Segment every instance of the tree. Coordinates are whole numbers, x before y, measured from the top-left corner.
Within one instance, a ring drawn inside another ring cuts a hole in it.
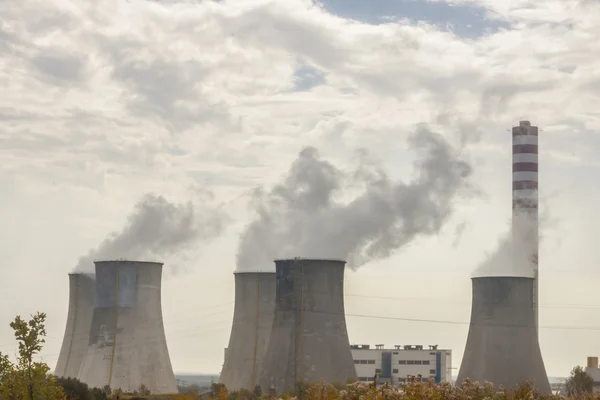
[[[65,395],[63,390],[52,375],[48,375],[49,368],[47,364],[35,361],[35,357],[42,349],[45,339],[45,322],[46,314],[37,312],[27,323],[19,315],[10,324],[18,343],[18,354],[16,363],[11,362],[7,355],[0,354],[0,398],[11,400],[65,400]]]
[[[585,393],[591,393],[593,390],[593,378],[586,373],[582,366],[575,366],[572,370],[569,378],[567,378],[565,386],[568,396],[576,396],[581,395]]]
[[[62,387],[67,399],[72,400],[106,400],[110,395],[107,396],[103,390],[98,388],[91,388],[86,384],[82,382],[75,378],[56,378],[56,382]]]

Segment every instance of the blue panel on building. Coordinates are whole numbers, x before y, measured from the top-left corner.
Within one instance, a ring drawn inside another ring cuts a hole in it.
[[[382,368],[381,375],[379,375],[383,378],[391,378],[392,368],[392,353],[390,352],[383,352],[382,355]]]
[[[441,381],[441,369],[442,371],[441,362],[441,353],[442,352],[438,351],[436,353],[436,368],[435,383],[440,383]]]

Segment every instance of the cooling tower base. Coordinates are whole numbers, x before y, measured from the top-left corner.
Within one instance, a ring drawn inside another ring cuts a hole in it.
[[[161,302],[161,284],[162,264],[131,261],[115,261],[113,262],[96,262],[96,303],[89,338],[89,345],[79,375],[79,379],[92,387],[102,388],[108,384],[113,390],[118,389],[129,393],[139,390],[143,384],[152,394],[166,394],[177,393],[177,387],[168,352],[162,317]]]
[[[465,351],[456,384],[460,385],[466,378],[482,383],[486,381],[493,383],[497,387],[501,385],[507,388],[513,388],[527,381],[531,381],[541,394],[550,394],[551,390],[545,369],[538,341],[533,300],[533,288],[534,282],[532,278],[512,277],[483,277],[472,279],[473,289],[471,320]]]
[[[219,382],[225,385],[230,391],[244,389],[252,390],[257,385],[260,374],[260,370],[270,337],[273,319],[275,303],[275,272],[239,272],[235,274],[235,305],[232,329],[224,363]]]
[[[55,368],[54,375],[67,378],[75,378],[77,377],[87,349],[88,345],[89,332],[91,327],[95,296],[94,297],[95,285],[93,274],[73,273],[69,275],[69,306],[65,333],[58,360]]]
[[[270,339],[261,374],[260,385],[263,390],[273,389],[280,394],[293,392],[298,382],[317,382],[321,381],[345,383],[349,380],[356,380],[356,371],[350,348],[346,326],[343,293],[345,261],[296,259],[276,261],[276,296],[275,315]]]

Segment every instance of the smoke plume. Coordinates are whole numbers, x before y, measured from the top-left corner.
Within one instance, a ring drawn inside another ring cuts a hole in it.
[[[297,257],[334,258],[346,260],[351,268],[356,268],[372,260],[385,258],[420,235],[433,235],[439,232],[453,212],[455,200],[467,185],[472,169],[441,135],[421,126],[409,139],[409,145],[419,156],[414,165],[416,171],[415,178],[409,183],[395,182],[363,151],[360,155],[358,168],[351,173],[345,172],[319,157],[318,151],[310,146],[302,150],[283,181],[268,192],[256,189],[253,205],[257,215],[242,234],[237,259],[237,270],[256,270],[273,269],[273,259],[284,257]],[[345,189],[353,185],[360,185],[362,192],[346,201],[341,200]]]
[[[219,235],[225,226],[226,218],[219,210],[196,206],[191,202],[179,204],[170,203],[164,197],[151,194],[147,194],[136,204],[125,225],[120,232],[113,232],[96,248],[89,251],[87,255],[80,258],[74,271],[84,273],[93,273],[95,260],[125,259],[136,260],[152,260],[169,256],[184,250],[197,241],[210,239]]]
[[[538,218],[532,218],[528,213],[521,213],[516,215],[511,220],[511,228],[500,237],[497,247],[492,253],[488,253],[484,260],[475,271],[473,276],[477,277],[494,276],[525,277],[534,278],[534,263],[539,260],[533,260],[533,250],[540,245],[544,238],[543,231],[547,231],[555,221],[551,221],[550,216],[547,209],[540,213]]]

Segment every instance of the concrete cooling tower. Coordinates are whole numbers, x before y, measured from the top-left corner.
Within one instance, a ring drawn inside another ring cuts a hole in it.
[[[96,300],[89,337],[89,345],[78,378],[91,387],[101,388],[107,385],[114,389],[130,392],[137,390],[143,385],[154,394],[177,393],[177,387],[169,356],[163,324],[161,305],[161,285],[162,263],[130,261],[96,261]]]
[[[297,382],[316,382],[320,381],[344,383],[357,377],[351,351],[346,327],[343,292],[345,262],[332,260],[300,259],[276,260],[276,296],[275,313],[269,343],[261,371],[260,385],[263,390],[273,388],[280,394],[294,391]]]
[[[497,386],[502,385],[506,388],[512,388],[526,381],[532,381],[542,394],[551,394],[550,387],[539,345],[535,320],[534,303],[534,279],[521,277],[472,277],[472,304],[471,319],[465,351],[456,383],[458,385],[467,378],[482,383],[487,380]]]
[[[260,369],[268,344],[272,326],[275,304],[275,297],[276,281],[274,272],[236,272],[235,277],[235,305],[232,329],[223,367],[219,380],[230,390],[247,389],[251,390],[257,385],[260,374]]]
[[[89,333],[91,327],[95,296],[95,282],[93,274],[71,273],[69,276],[69,303],[66,327],[64,336],[54,375],[61,377],[76,378],[78,373],[88,346]]]

